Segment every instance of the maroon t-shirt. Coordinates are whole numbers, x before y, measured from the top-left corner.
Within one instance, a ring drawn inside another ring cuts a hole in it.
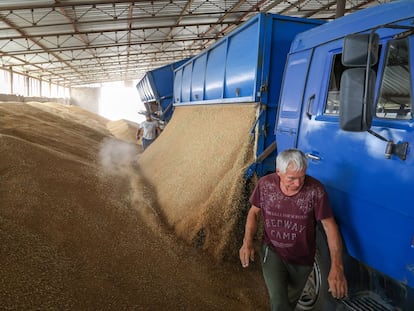
[[[280,177],[275,173],[262,177],[258,182],[250,198],[250,203],[255,206],[261,209],[264,225],[264,231],[263,242],[267,244],[285,261],[292,264],[305,265],[309,266],[313,265],[316,247],[315,234],[316,221],[334,216],[330,207],[327,194],[322,184],[316,179],[306,175],[304,184],[301,190],[296,194],[292,196],[287,196],[280,190]]]

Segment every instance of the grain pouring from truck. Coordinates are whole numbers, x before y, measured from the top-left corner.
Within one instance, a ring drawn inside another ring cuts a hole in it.
[[[262,175],[275,169],[275,148],[274,127],[276,119],[276,109],[285,60],[292,41],[297,34],[311,28],[321,25],[323,21],[268,14],[258,14],[174,71],[174,111],[170,120],[160,136],[139,158],[139,166],[148,183],[156,186],[157,204],[168,225],[177,236],[205,251],[218,260],[234,258],[239,239],[240,217],[248,207],[244,198],[248,181],[245,177],[246,167],[250,173]]]

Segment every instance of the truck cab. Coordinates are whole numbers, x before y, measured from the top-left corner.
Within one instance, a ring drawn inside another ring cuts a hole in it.
[[[318,251],[314,269],[298,308],[302,310],[328,310],[341,303],[351,310],[367,310],[367,301],[374,310],[412,310],[414,303],[414,212],[411,189],[414,184],[414,155],[412,151],[414,143],[413,97],[414,65],[414,3],[410,1],[398,1],[354,13],[300,34],[293,41],[286,64],[275,130],[278,152],[288,148],[300,148],[309,158],[308,174],[317,178],[325,185],[344,241],[346,264],[345,268],[350,289],[349,298],[339,302],[333,300],[327,293],[326,280],[329,262],[323,234],[318,238]]]

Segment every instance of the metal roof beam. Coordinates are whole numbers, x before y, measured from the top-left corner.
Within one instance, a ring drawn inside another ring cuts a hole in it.
[[[129,31],[124,28],[110,28],[112,29],[96,30],[89,30],[81,31],[77,30],[64,32],[42,33],[37,33],[31,36],[30,35],[24,36],[23,35],[17,36],[10,36],[10,35],[3,37],[0,36],[0,39],[7,39],[14,40],[18,39],[31,37],[36,38],[43,38],[61,36],[83,35],[92,34],[100,34],[109,33],[122,32]],[[205,23],[194,23],[178,26],[171,25],[151,26],[135,27],[131,27],[130,31],[151,30],[155,30],[173,28],[173,27],[180,28],[184,28],[202,26],[208,26],[210,27],[216,25],[230,25],[230,23],[209,22]],[[22,30],[28,29],[33,27],[21,27]],[[0,29],[0,31],[6,29]],[[53,25],[52,27],[57,25]]]
[[[57,8],[67,7],[88,6],[104,5],[111,4],[133,3],[132,4],[139,1],[123,0],[90,0],[88,1],[75,1],[67,3],[58,1],[52,4],[48,3],[40,3],[31,2],[27,5],[18,4],[12,5],[8,4],[7,7],[0,4],[0,11],[21,10],[34,9]],[[140,3],[145,2],[151,3],[152,1],[139,0]]]
[[[143,23],[149,21],[154,21],[158,22],[163,21],[171,22],[172,18],[174,20],[178,15],[163,15],[156,17],[139,17],[128,19],[130,18],[116,18],[116,22],[124,23],[133,22],[144,24]],[[98,25],[106,25],[110,24],[114,22],[114,18],[98,18],[100,19],[86,20],[77,20],[76,23],[79,26],[87,25],[91,25],[95,27]],[[71,26],[71,22],[63,22],[61,23],[38,24],[29,26],[23,26],[19,28],[22,30],[27,30],[35,28],[46,28],[64,26],[64,27]],[[207,17],[211,18],[213,15],[217,15],[221,16],[223,12],[207,12],[205,13],[194,13],[186,15],[183,15],[183,17],[193,17],[200,18]],[[194,26],[203,24],[202,22],[198,23],[189,23],[179,24],[182,26]],[[250,11],[238,11],[231,13],[240,14],[246,14]],[[169,25],[163,25],[166,27],[175,27],[176,23],[174,22]],[[235,18],[235,21],[228,21],[225,23],[233,23],[237,20],[240,24],[240,19]],[[208,22],[204,25],[212,24],[212,25],[221,23]],[[0,28],[0,30],[6,30],[9,28]],[[149,28],[156,28],[158,26],[153,26]],[[162,23],[159,27],[163,27]]]
[[[29,50],[22,50],[8,51],[8,54],[13,55],[27,55],[36,54],[49,53],[53,56],[60,61],[65,62],[65,60],[60,57],[55,56],[60,52],[85,51],[89,50],[104,49],[119,47],[125,47],[127,43],[113,43],[89,45],[88,47],[82,46],[57,47],[53,48],[41,49],[34,50],[33,48]],[[164,43],[193,43],[196,41],[201,41],[211,39],[213,39],[213,37],[209,38],[195,38],[181,39],[165,40]],[[144,46],[151,45],[155,47],[160,42],[156,40],[149,41],[147,40],[143,42],[141,41],[136,41],[130,42],[130,46]],[[159,49],[159,51],[168,52],[170,49]],[[180,50],[187,49],[185,46],[180,48]],[[194,49],[200,51],[200,47]]]

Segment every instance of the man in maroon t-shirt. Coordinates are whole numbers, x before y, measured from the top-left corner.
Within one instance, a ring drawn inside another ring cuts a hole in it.
[[[254,251],[253,238],[256,233],[259,217],[263,219],[264,230],[263,235],[263,259],[262,266],[264,278],[269,294],[272,311],[283,311],[294,310],[302,292],[313,265],[316,247],[315,232],[317,220],[321,222],[327,236],[331,259],[331,267],[328,279],[330,290],[334,298],[343,298],[347,293],[347,283],[343,272],[342,253],[342,241],[330,207],[325,189],[319,181],[306,174],[307,160],[305,156],[299,149],[288,149],[279,154],[276,161],[276,172],[263,177],[259,180],[250,198],[251,208],[247,217],[243,244],[240,250],[240,259],[243,267],[248,267],[250,261],[254,261]]]

